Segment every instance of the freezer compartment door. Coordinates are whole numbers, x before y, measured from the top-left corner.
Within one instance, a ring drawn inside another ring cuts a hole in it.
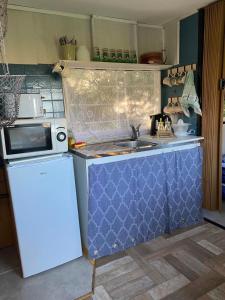
[[[39,163],[32,163],[13,166],[7,168],[11,193],[20,253],[23,272],[23,276],[27,277],[60,265],[81,256],[82,254],[80,238],[80,233],[75,184],[72,157],[62,157],[62,158],[44,161]]]

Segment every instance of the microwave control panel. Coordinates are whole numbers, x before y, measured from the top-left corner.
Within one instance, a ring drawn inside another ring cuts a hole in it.
[[[57,134],[57,141],[62,142],[66,140],[66,133],[64,132],[60,132],[58,133]]]
[[[55,126],[56,138],[57,150],[60,152],[64,152],[68,151],[68,142],[67,131],[67,127],[66,120],[64,119],[55,119]]]

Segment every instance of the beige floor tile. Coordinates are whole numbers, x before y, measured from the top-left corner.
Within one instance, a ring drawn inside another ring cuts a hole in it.
[[[112,299],[106,291],[103,286],[99,286],[95,289],[94,298],[93,296],[94,300],[110,300]]]
[[[154,300],[158,300],[162,299],[168,295],[173,293],[179,289],[185,286],[190,282],[186,277],[181,274],[155,287],[148,291],[148,292]]]
[[[122,265],[125,264],[133,262],[133,260],[130,256],[127,256],[123,257],[113,261],[101,266],[96,269],[96,276],[97,276],[110,271],[117,268]]]
[[[123,264],[121,265],[115,268],[115,267],[111,270],[107,272],[105,272],[99,275],[100,274],[96,274],[96,285],[102,285],[107,282],[111,281],[111,280],[120,276],[136,270],[138,267],[137,263],[133,261],[129,262],[131,263]]]
[[[206,240],[202,240],[196,243],[198,243],[198,244],[204,248],[205,248],[212,253],[216,255],[219,255],[223,253],[223,250],[216,246]]]
[[[193,256],[191,255],[187,252],[181,249],[176,251],[175,251],[171,254],[174,256],[179,260],[186,265],[192,270],[198,274],[201,275],[210,271],[210,269]]]
[[[154,284],[152,280],[149,277],[145,276],[137,280],[130,282],[129,282],[121,287],[114,290],[110,292],[110,295],[113,299],[118,300],[129,300],[138,295],[143,293],[151,288]]]
[[[153,267],[167,280],[168,280],[178,275],[178,271],[172,266],[166,262],[163,258],[155,260],[151,261],[148,261],[149,265]]]

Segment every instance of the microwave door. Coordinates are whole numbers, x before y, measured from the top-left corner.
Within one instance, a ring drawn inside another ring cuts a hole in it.
[[[4,128],[5,143],[6,153],[8,155],[28,153],[52,150],[53,146],[52,146],[51,123],[47,123],[15,125]]]

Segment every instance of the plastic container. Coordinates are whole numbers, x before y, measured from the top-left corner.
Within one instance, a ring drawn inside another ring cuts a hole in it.
[[[89,62],[90,60],[90,53],[89,51],[85,45],[82,45],[78,47],[77,50],[77,55],[76,59],[79,61],[84,61]]]
[[[75,60],[76,54],[76,46],[72,44],[67,44],[65,45],[61,45],[62,55],[62,59],[65,60]]]
[[[179,119],[177,123],[178,124],[172,124],[172,127],[174,131],[174,135],[178,137],[183,137],[188,135],[188,129],[191,124],[187,123],[184,123],[182,119]]]

